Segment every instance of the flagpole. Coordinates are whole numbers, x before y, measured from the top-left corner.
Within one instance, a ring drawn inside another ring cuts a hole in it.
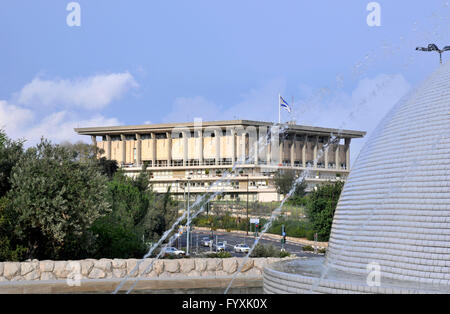
[[[280,108],[281,104],[280,103],[281,97],[280,93],[278,98],[279,104],[278,103],[279,108],[279,124],[281,124],[281,117]]]

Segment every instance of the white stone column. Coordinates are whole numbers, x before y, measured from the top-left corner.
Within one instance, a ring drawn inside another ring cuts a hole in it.
[[[220,155],[221,157],[220,150],[220,146],[221,130],[214,130],[215,137],[216,155],[215,160],[215,164],[218,165],[220,164]]]
[[[121,142],[122,158],[122,163],[125,164],[126,162],[126,139],[124,134],[119,135],[121,136]]]
[[[232,165],[234,166],[236,162],[236,133],[235,129],[232,129],[231,132],[231,141],[232,159]]]
[[[256,137],[253,144],[254,148],[253,146],[254,153],[253,151],[254,157],[254,164],[257,165],[259,164],[259,141],[258,132],[256,132]]]
[[[111,137],[110,135],[106,135],[106,155],[108,160],[111,160],[111,147],[112,143],[111,141]]]
[[[96,136],[92,135],[91,134],[92,145],[97,147],[97,143]]]
[[[314,168],[317,168],[317,157],[318,141],[318,137],[317,135],[314,139],[313,157],[313,160]]]
[[[326,138],[326,142],[327,143],[323,144],[328,146],[324,149],[324,157],[325,169],[328,169],[329,157],[328,155],[329,151],[329,145],[328,147],[329,138]]]
[[[157,146],[156,139],[156,135],[155,133],[151,133],[151,138],[152,154],[151,158],[152,162],[152,167],[155,167],[156,165],[157,151],[156,153]]]
[[[202,165],[203,163],[203,134],[202,130],[198,130],[200,131],[197,131],[197,137],[198,135],[197,142],[197,149],[198,153],[199,165]]]
[[[335,145],[336,145],[335,150],[335,160],[336,168],[337,170],[341,168],[340,165],[340,160],[339,156],[340,150],[340,138]]]
[[[137,150],[136,162],[139,167],[142,163],[142,144],[141,135],[137,133],[136,135],[137,145],[136,152]]]
[[[183,131],[182,133],[183,139],[183,166],[187,166],[188,164],[188,133],[187,131]]]
[[[345,144],[346,160],[346,170],[350,170],[350,148],[351,138],[345,138]]]
[[[285,144],[284,133],[281,137],[280,135],[279,146],[279,164],[283,165],[284,155],[284,142]]]
[[[292,134],[292,138],[290,150],[291,167],[294,167],[295,165],[295,147],[296,137],[296,133]]]
[[[242,163],[246,163],[247,156],[246,155],[246,133],[243,133],[241,136],[241,155]]]
[[[304,140],[302,147],[302,167],[305,168],[306,168],[306,153],[308,137],[309,136],[305,135]]]
[[[171,132],[166,132],[167,144],[167,166],[171,166],[172,158],[172,141]]]

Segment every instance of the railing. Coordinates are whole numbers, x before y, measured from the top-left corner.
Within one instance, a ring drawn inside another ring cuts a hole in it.
[[[207,166],[231,166],[233,165],[231,161],[221,161],[217,163],[209,161],[203,162],[202,163],[195,161],[186,163],[186,165],[177,161],[167,164],[159,163],[161,164],[148,164],[147,167],[150,168],[169,168],[167,167],[179,168]],[[312,164],[307,163],[305,168],[301,163],[292,165],[291,163],[275,164],[266,162],[258,162],[258,164],[252,163],[245,163],[235,162],[236,165],[249,166],[278,166],[296,168],[324,169],[337,170],[347,170],[347,168],[344,164],[340,167],[336,167],[336,165],[330,165],[326,168],[324,164],[319,164],[314,167]],[[131,163],[126,163],[128,164],[123,164],[119,167],[126,168],[132,168],[141,167],[143,164]]]

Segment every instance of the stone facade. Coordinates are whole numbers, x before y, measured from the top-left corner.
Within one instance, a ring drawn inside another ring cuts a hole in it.
[[[231,276],[235,274],[244,260],[244,258],[186,258],[184,259],[165,259],[161,260],[145,259],[136,267],[139,262],[137,259],[101,259],[99,260],[89,259],[77,261],[53,261],[49,260],[41,261],[36,260],[24,262],[0,262],[0,282],[9,281],[19,281],[30,280],[34,281],[43,280],[92,279],[100,279],[125,278],[128,274],[130,277],[153,278],[166,278],[211,277]],[[262,276],[262,270],[266,265],[282,260],[279,258],[249,258],[242,268],[241,272],[243,276]]]
[[[312,189],[315,185],[330,181],[345,180],[350,169],[350,149],[351,139],[364,137],[365,132],[305,126],[290,124],[281,134],[279,128],[268,122],[241,120],[178,124],[174,123],[134,126],[80,128],[74,129],[78,134],[91,136],[93,144],[103,152],[100,157],[117,161],[130,176],[136,175],[145,163],[155,191],[165,193],[170,186],[173,195],[183,198],[188,180],[191,195],[203,194],[206,189],[215,189],[212,185],[226,171],[238,164],[240,169],[236,170],[235,178],[231,182],[219,186],[224,192],[224,199],[233,199],[249,195],[250,201],[268,202],[277,200],[278,196],[273,181],[273,175],[279,168],[295,170],[299,175],[307,168],[312,171],[306,176],[307,189]],[[330,137],[339,135],[327,149],[323,149]]]

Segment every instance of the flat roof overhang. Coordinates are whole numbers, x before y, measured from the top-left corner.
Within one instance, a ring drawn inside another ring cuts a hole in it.
[[[192,122],[187,123],[168,123],[160,124],[142,125],[120,126],[91,127],[81,128],[75,128],[74,131],[81,135],[101,136],[103,135],[134,134],[139,133],[143,134],[153,132],[169,132],[176,128],[185,128],[194,130],[194,128],[198,126]],[[362,131],[348,130],[299,125],[292,124],[288,126],[287,132],[292,131],[310,135],[328,136],[331,134],[339,134],[339,137],[344,138],[361,138],[365,136],[366,132]],[[269,127],[274,125],[274,123],[268,122],[245,120],[229,120],[225,121],[218,121],[202,122],[201,124],[202,128],[211,127],[220,127],[245,126],[243,127],[252,126],[258,127],[261,126],[265,126]]]

